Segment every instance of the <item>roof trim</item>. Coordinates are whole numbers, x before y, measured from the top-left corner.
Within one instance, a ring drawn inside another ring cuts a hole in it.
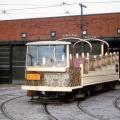
[[[60,41],[40,41],[36,42],[29,42],[25,45],[29,45],[27,46],[32,45],[49,45],[47,44],[52,45],[60,45],[67,44],[65,45],[70,44],[72,44],[70,42]]]
[[[65,17],[63,18],[67,17],[65,18],[70,17],[80,17],[80,15],[71,15],[67,16],[56,16],[48,17],[44,17],[30,18],[22,18],[24,19],[20,18],[16,19],[4,20],[0,20],[0,22],[9,21],[18,21],[27,20],[31,20],[44,19],[52,19],[61,18]],[[103,15],[116,14],[120,14],[120,12],[112,12],[108,13],[99,13],[87,14],[82,15],[84,16],[92,16]]]

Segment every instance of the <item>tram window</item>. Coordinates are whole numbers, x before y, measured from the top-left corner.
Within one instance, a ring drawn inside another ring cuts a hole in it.
[[[61,66],[59,67],[67,65],[66,64],[66,45],[47,45],[45,46],[39,46],[38,53],[38,62],[39,66],[48,67],[57,66]]]
[[[62,45],[58,45],[60,46],[56,46],[56,66],[65,66],[66,64],[66,46]]]
[[[27,53],[28,57],[27,64],[29,66],[35,66],[37,62],[37,47],[35,46],[28,46],[28,55]]]
[[[38,51],[38,65],[41,66],[51,66],[53,63],[52,58],[53,60],[53,46],[39,46]]]

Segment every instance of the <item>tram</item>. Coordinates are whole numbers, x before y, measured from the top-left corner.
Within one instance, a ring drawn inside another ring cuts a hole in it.
[[[27,43],[26,64],[25,76],[26,80],[24,85],[22,85],[22,89],[27,91],[27,95],[31,97],[38,96],[41,98],[43,97],[68,98],[76,98],[82,96],[91,94],[93,91],[102,90],[113,89],[118,81],[119,81],[119,53],[109,53],[109,44],[103,40],[97,39],[83,39],[72,37],[68,37],[70,38],[64,38],[54,41],[43,41],[29,42]],[[97,43],[97,47],[94,47],[95,45],[94,46],[95,40]],[[104,47],[107,47],[106,51],[104,51]]]

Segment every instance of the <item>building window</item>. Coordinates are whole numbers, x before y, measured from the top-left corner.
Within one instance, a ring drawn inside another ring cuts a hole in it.
[[[51,31],[50,34],[51,39],[54,40],[55,40],[56,36],[56,31]]]
[[[87,35],[87,30],[83,30],[83,35]]]
[[[117,35],[119,35],[120,37],[120,28],[118,28],[117,31]]]
[[[22,32],[21,35],[22,40],[23,39],[27,38],[27,33],[26,32]]]

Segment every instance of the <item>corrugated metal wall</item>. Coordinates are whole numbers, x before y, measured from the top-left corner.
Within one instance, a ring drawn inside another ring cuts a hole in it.
[[[19,80],[23,80],[25,79],[24,75],[25,71],[25,60],[26,48],[25,44],[20,45],[18,44],[15,45],[14,43],[14,45],[6,43],[8,44],[6,45],[1,45],[0,43],[0,84],[7,84],[5,83],[9,84],[13,82],[13,80],[15,81]]]
[[[11,77],[11,71],[12,73],[11,68],[11,56],[12,58],[11,53],[11,46],[0,46],[0,83],[11,83],[12,82],[11,79],[12,75]]]
[[[12,49],[12,79],[15,80],[24,80],[25,76],[24,78],[25,68],[25,58],[26,50],[26,46],[13,46]]]

